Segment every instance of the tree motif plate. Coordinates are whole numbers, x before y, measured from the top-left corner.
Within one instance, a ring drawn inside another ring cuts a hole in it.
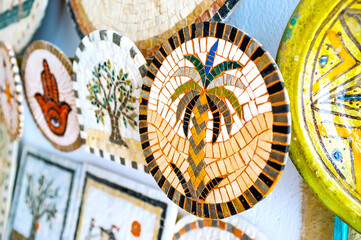
[[[205,240],[203,239],[212,240],[224,239],[233,240],[267,240],[268,238],[261,232],[242,218],[237,219],[237,223],[233,223],[234,221],[225,221],[206,219],[200,220],[193,217],[188,216],[179,220],[176,225],[176,231],[173,237],[173,240]]]
[[[144,1],[139,0],[129,1],[119,1],[111,0],[91,2],[84,0],[67,0],[67,5],[79,35],[83,36],[97,29],[113,29],[122,33],[133,41],[141,51],[143,55],[147,57],[152,56],[157,52],[162,43],[168,39],[173,33],[195,22],[206,21],[210,20],[215,21],[222,21],[226,19],[242,0],[187,0],[179,1],[175,0],[161,1],[152,1],[148,0]]]
[[[91,33],[82,40],[76,51],[75,59],[73,64],[74,76],[74,82],[73,86],[77,100],[78,116],[80,124],[81,136],[87,146],[86,149],[90,152],[105,158],[143,171],[147,171],[146,164],[142,151],[138,129],[139,98],[143,81],[142,77],[146,76],[147,68],[145,65],[146,61],[134,44],[127,38],[114,31],[102,30],[98,30]]]
[[[361,123],[360,109],[361,99],[361,77],[360,73],[361,49],[361,2],[349,0],[325,1],[318,1],[304,0],[299,5],[291,18],[284,35],[278,54],[278,61],[281,70],[286,77],[286,84],[290,90],[294,137],[291,149],[292,159],[302,176],[326,206],[342,219],[354,228],[361,232],[361,151],[360,145],[361,133],[360,129]]]
[[[150,171],[158,184],[170,199],[189,212],[200,217],[217,219],[236,214],[253,206],[267,195],[273,188],[283,170],[288,150],[290,127],[290,121],[288,99],[281,75],[271,57],[258,42],[234,27],[220,23],[207,22],[194,24],[181,30],[166,41],[156,55],[150,67],[144,82],[141,100],[139,129],[145,157]]]
[[[40,25],[45,13],[46,8],[49,0],[2,0],[0,6],[0,40],[5,41],[13,45],[16,52],[20,52],[28,43],[37,29]]]
[[[2,116],[4,120],[9,135],[12,140],[15,140],[21,136],[23,128],[23,121],[24,119],[22,102],[23,98],[22,86],[21,81],[18,64],[17,63],[14,52],[11,46],[0,41],[0,104],[2,112]]]
[[[73,71],[72,70],[72,65],[66,55],[56,47],[47,42],[41,41],[35,41],[27,49],[24,55],[22,65],[22,71],[23,83],[25,95],[29,108],[38,127],[44,135],[54,147],[62,151],[71,151],[75,150],[81,146],[80,130],[79,126],[72,80]]]

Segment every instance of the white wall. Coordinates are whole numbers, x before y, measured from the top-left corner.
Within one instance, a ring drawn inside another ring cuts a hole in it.
[[[300,238],[301,218],[301,201],[300,186],[301,178],[295,168],[291,161],[289,161],[281,178],[274,190],[267,198],[263,200],[252,209],[238,215],[246,219],[267,235],[273,240],[291,240]],[[287,23],[297,5],[299,0],[243,0],[232,16],[228,19],[227,23],[234,25],[246,32],[252,37],[258,40],[271,54],[275,59],[277,52],[279,43]],[[60,47],[69,57],[73,56],[76,48],[80,40],[75,31],[63,0],[49,0],[49,5],[42,25],[34,37],[34,40],[46,40]],[[22,139],[23,143],[30,143],[48,151],[56,153],[78,161],[90,162],[121,174],[134,180],[139,181],[157,187],[156,183],[151,176],[97,157],[87,153],[82,148],[72,153],[62,153],[53,148],[46,140],[36,126],[26,105],[25,112],[25,124],[24,135]]]

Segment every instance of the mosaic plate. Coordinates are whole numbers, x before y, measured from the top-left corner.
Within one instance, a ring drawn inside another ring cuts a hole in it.
[[[74,81],[73,88],[77,99],[76,103],[81,132],[81,137],[87,146],[86,149],[90,152],[105,158],[143,171],[147,171],[146,164],[142,151],[138,129],[138,121],[139,101],[141,89],[143,82],[142,78],[146,75],[147,69],[145,65],[146,61],[134,44],[127,38],[114,31],[106,30],[98,30],[91,33],[82,40],[76,51],[73,67],[74,73]]]
[[[16,52],[20,52],[28,43],[37,29],[40,25],[45,13],[46,8],[49,0],[20,0],[16,1],[12,0],[2,0],[0,6],[0,40],[5,41],[13,45]]]
[[[27,49],[24,55],[22,65],[22,74],[25,97],[35,122],[43,134],[52,145],[59,150],[64,151],[71,151],[75,150],[81,146],[80,131],[73,89],[72,74],[73,76],[72,65],[66,55],[56,47],[45,41],[34,41]]]
[[[17,141],[12,142],[9,137],[5,126],[3,123],[0,123],[0,239],[4,239],[4,236],[8,220],[9,213],[12,200],[12,195],[15,178],[18,143]]]
[[[195,22],[206,21],[223,21],[231,14],[242,0],[187,0],[179,1],[175,0],[161,1],[140,0],[132,1],[120,1],[110,0],[94,2],[90,2],[85,0],[67,0],[68,8],[73,19],[76,29],[81,37],[97,29],[113,29],[120,32],[131,39],[141,51],[144,56],[149,57],[154,55],[158,50],[162,43],[166,41],[173,33]],[[100,12],[104,14],[97,14]]]
[[[206,219],[200,220],[190,216],[186,216],[179,220],[176,225],[176,231],[173,237],[173,240],[205,240],[203,239],[212,240],[226,239],[231,240],[267,240],[268,238],[261,232],[256,228],[243,219],[239,217],[237,220],[233,219],[229,221],[225,221]]]
[[[278,61],[280,69],[286,78],[286,85],[290,91],[294,138],[291,147],[291,158],[305,180],[326,206],[356,230],[361,231],[361,154],[360,149],[361,130],[360,105],[361,101],[360,92],[361,28],[360,22],[361,12],[361,2],[349,0],[325,1],[318,1],[304,0],[299,5],[291,18],[284,35],[278,54]]]
[[[283,170],[288,150],[290,127],[290,118],[287,93],[284,87],[282,77],[271,57],[258,42],[234,27],[220,23],[207,22],[194,24],[181,30],[170,38],[163,45],[150,66],[142,88],[139,129],[145,157],[150,171],[158,184],[170,199],[189,212],[200,217],[211,218],[223,218],[239,213],[252,207],[272,190]]]
[[[9,135],[12,140],[15,140],[21,136],[23,128],[23,122],[24,118],[23,111],[24,110],[22,104],[23,96],[21,80],[18,66],[14,51],[10,45],[0,42],[0,105],[3,115],[2,114]]]
[[[79,198],[81,201],[77,220],[76,229],[73,239],[81,240],[92,239],[149,239],[166,240],[171,239],[173,232],[178,208],[157,190],[149,187],[138,182],[134,182],[128,179],[115,174],[93,166],[86,165],[84,174],[85,178],[82,189]]]

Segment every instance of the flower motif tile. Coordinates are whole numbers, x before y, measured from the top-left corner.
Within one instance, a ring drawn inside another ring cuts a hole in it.
[[[217,219],[227,217],[248,209],[264,198],[274,187],[284,167],[288,150],[290,127],[288,99],[281,75],[276,65],[268,53],[264,51],[260,44],[246,34],[232,26],[221,23],[206,22],[194,24],[179,31],[164,43],[150,66],[142,88],[139,129],[145,157],[150,171],[158,184],[170,199],[189,212],[200,217]]]

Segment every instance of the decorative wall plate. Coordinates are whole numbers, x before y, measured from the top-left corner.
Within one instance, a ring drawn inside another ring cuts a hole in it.
[[[7,229],[6,239],[72,239],[71,234],[75,226],[71,221],[75,218],[74,214],[76,205],[76,193],[80,191],[81,164],[67,160],[58,156],[54,156],[41,150],[26,146],[23,150],[22,157],[16,184],[14,201],[12,202],[11,211],[10,224]]]
[[[171,239],[176,218],[178,208],[166,198],[157,190],[93,166],[88,165],[84,174],[85,178],[83,186],[83,191],[79,197],[81,200],[77,223],[77,229],[73,239],[83,240],[90,239],[151,239],[166,240]]]
[[[82,40],[76,52],[73,65],[74,75],[74,81],[73,88],[77,99],[76,103],[81,132],[81,137],[87,146],[86,149],[90,152],[105,158],[143,171],[147,171],[146,164],[142,151],[138,129],[138,123],[139,101],[141,89],[143,82],[142,78],[146,75],[147,69],[145,65],[146,61],[134,44],[127,38],[113,31],[107,30],[98,30],[91,33]]]
[[[224,239],[233,240],[267,240],[268,238],[261,232],[256,228],[250,224],[244,219],[240,218],[235,221],[234,220],[225,222],[225,221],[206,219],[196,219],[193,217],[188,216],[179,220],[176,225],[176,231],[174,235],[173,240],[205,240],[203,239],[212,240]]]
[[[152,1],[148,0],[144,1],[117,1],[111,0],[92,2],[81,0],[67,0],[67,5],[74,22],[76,29],[81,37],[97,29],[113,29],[120,32],[131,39],[141,51],[144,56],[149,57],[154,55],[158,50],[162,43],[166,41],[173,33],[195,22],[206,21],[223,21],[231,14],[242,0],[187,0],[179,1],[175,0],[161,1]],[[102,14],[97,13],[102,12]]]
[[[48,0],[2,0],[0,4],[0,40],[5,41],[13,45],[16,52],[20,52],[27,44],[31,39],[33,35],[39,26],[44,16],[45,12],[48,2]]]
[[[288,150],[290,127],[290,121],[288,99],[281,75],[271,56],[263,50],[260,44],[246,34],[234,27],[220,23],[205,22],[191,25],[174,34],[160,49],[150,67],[142,89],[139,129],[144,153],[149,169],[159,186],[176,204],[195,215],[207,218],[222,218],[239,213],[253,206],[270,192],[279,178],[284,167]]]
[[[290,91],[294,135],[291,146],[291,158],[305,180],[325,205],[343,220],[357,230],[361,232],[361,152],[360,143],[361,135],[360,96],[361,27],[360,23],[361,11],[361,5],[360,1],[347,0],[325,1],[302,0],[290,20],[281,43],[277,59],[281,70],[286,78],[286,85]]]
[[[0,41],[0,103],[1,111],[3,112],[2,116],[4,120],[9,135],[12,140],[15,140],[21,136],[23,128],[23,121],[24,119],[22,102],[23,98],[22,86],[19,69],[15,56],[15,54],[11,46]]]
[[[43,134],[54,147],[62,151],[71,151],[75,150],[81,146],[80,130],[79,126],[72,79],[73,72],[72,65],[66,55],[56,47],[49,43],[44,41],[34,41],[27,49],[24,55],[22,65],[22,74],[25,97],[28,104],[29,108],[38,127]]]
[[[17,141],[12,142],[9,137],[5,126],[3,123],[0,123],[0,239],[4,239],[4,236],[8,220],[12,198],[13,189],[15,178],[16,166],[18,145]]]

